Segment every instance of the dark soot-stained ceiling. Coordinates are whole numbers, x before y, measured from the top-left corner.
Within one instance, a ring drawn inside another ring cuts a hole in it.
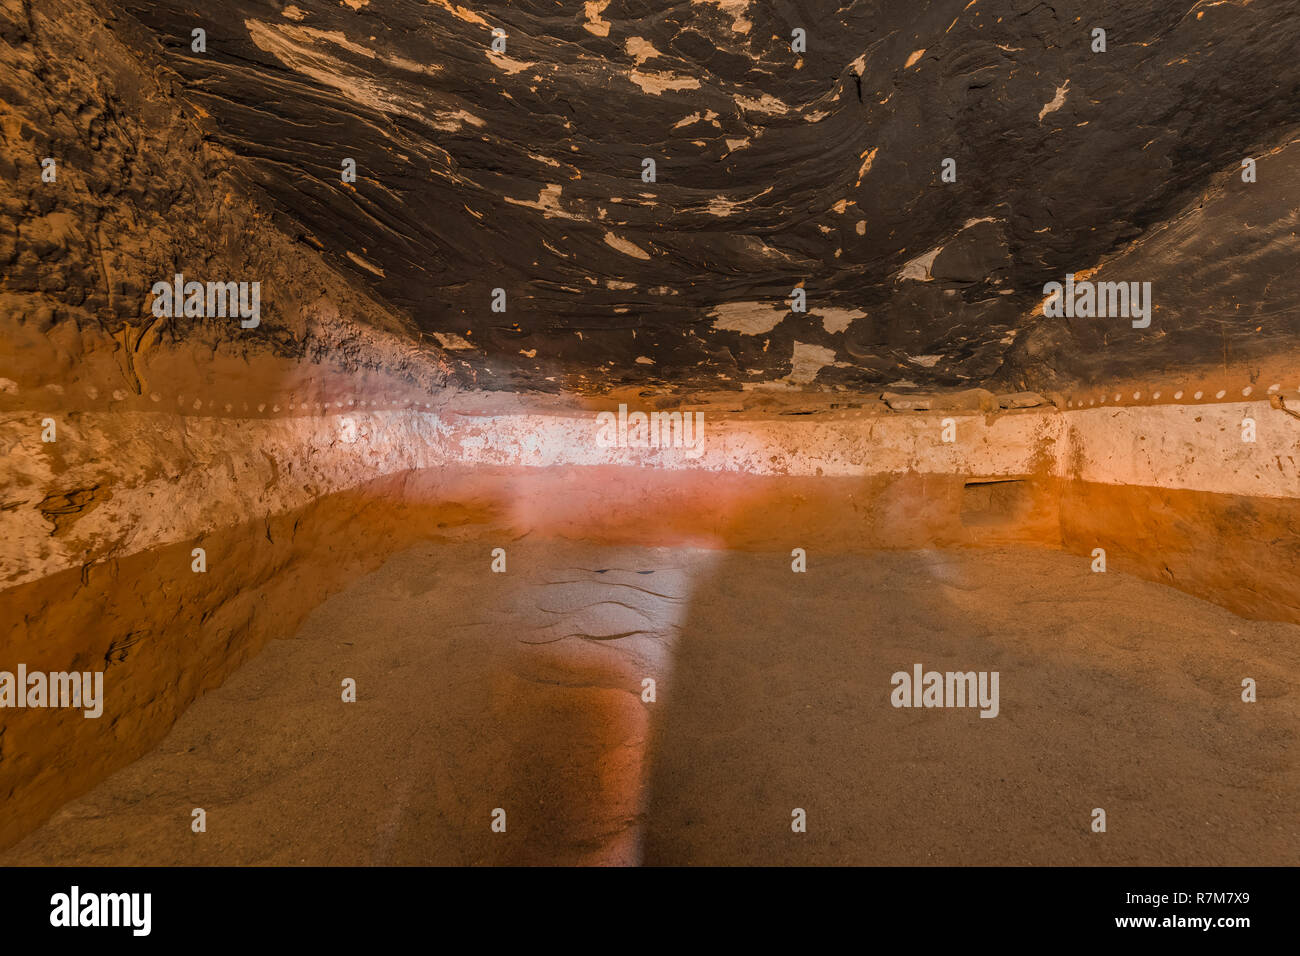
[[[1218,360],[1220,350],[1293,341],[1294,322],[1247,337],[1240,309],[1265,311],[1263,282],[1210,284],[1196,308],[1168,310],[1186,284],[1137,240],[1198,202],[1246,157],[1282,147],[1300,101],[1300,7],[1290,3],[1139,0],[1069,2],[797,2],[753,0],[455,3],[448,0],[141,1],[122,4],[154,35],[215,140],[236,153],[288,232],[317,247],[491,387],[604,388],[628,383],[735,388],[745,383],[954,386],[1120,369]],[[1153,328],[1137,332],[1122,320],[1054,324],[1035,315],[1044,284],[1128,250],[1139,249],[1124,280],[1161,279]],[[1251,253],[1251,274],[1277,277],[1295,305],[1293,218],[1289,238]],[[1278,188],[1257,188],[1219,231],[1280,221]],[[805,287],[809,311],[790,311],[793,286]],[[339,181],[343,158],[357,160],[356,184]],[[190,50],[194,27],[207,30],[206,53]],[[492,312],[492,289],[506,290],[507,312]],[[806,52],[791,51],[793,29],[806,30]],[[941,181],[944,159],[955,160],[956,182]],[[505,31],[505,53],[492,51],[493,29]],[[1106,30],[1106,52],[1093,52],[1096,27]],[[642,181],[644,159],[655,161],[656,182]]]

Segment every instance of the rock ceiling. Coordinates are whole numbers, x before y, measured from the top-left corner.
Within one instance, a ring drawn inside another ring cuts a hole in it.
[[[1300,161],[1288,146],[1300,121],[1300,6],[1259,0],[1079,2],[702,0],[674,3],[532,0],[459,6],[450,0],[169,0],[115,4],[145,26],[214,140],[232,151],[287,233],[313,246],[492,387],[600,389],[623,385],[738,388],[757,383],[853,387],[1033,384],[1274,355],[1296,341],[1298,287],[1294,272]],[[1142,331],[1121,320],[1042,318],[1043,284],[1101,267],[1126,280],[1154,281],[1155,320]],[[1241,158],[1259,159],[1259,182],[1241,182]],[[356,183],[342,182],[343,160],[356,160]],[[794,287],[805,293],[807,311],[791,310]],[[206,50],[192,50],[193,29],[206,30]],[[791,50],[795,28],[805,31],[806,50]],[[1106,51],[1094,52],[1096,28],[1105,29]],[[493,311],[495,289],[504,290],[505,311]]]

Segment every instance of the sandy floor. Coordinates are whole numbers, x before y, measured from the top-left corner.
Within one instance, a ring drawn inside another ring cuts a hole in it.
[[[1045,551],[921,552],[810,556],[807,574],[792,574],[788,555],[678,549],[613,548],[526,539],[433,542],[403,553],[318,608],[298,634],[271,646],[187,712],[160,747],[55,814],[49,823],[0,856],[0,864],[730,863],[1011,864],[1295,864],[1300,862],[1300,626],[1247,621],[1179,592],[1114,573],[1092,575],[1085,560]],[[1000,714],[983,720],[975,709],[899,709],[890,705],[891,675],[920,663],[928,670],[998,671]],[[487,570],[497,546],[508,548],[506,574]],[[1106,809],[1107,833],[1091,833],[1092,809]],[[1240,700],[1245,677],[1258,681],[1258,703]],[[341,701],[343,679],[356,679],[358,702]],[[191,832],[191,810],[206,810],[206,833]],[[806,810],[807,833],[791,832],[793,809]],[[643,702],[643,679],[654,678],[656,701]],[[505,811],[505,833],[491,830],[497,808]]]

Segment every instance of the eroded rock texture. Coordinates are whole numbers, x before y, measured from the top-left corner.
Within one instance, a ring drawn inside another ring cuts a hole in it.
[[[0,76],[4,145],[0,166],[0,262],[5,267],[0,296],[4,325],[2,407],[75,408],[111,401],[175,402],[178,389],[213,402],[215,391],[239,409],[250,396],[283,389],[320,402],[331,374],[356,382],[382,378],[427,392],[449,381],[438,349],[419,349],[409,321],[374,303],[280,231],[231,173],[234,156],[201,135],[194,112],[176,100],[176,78],[162,65],[150,73],[121,42],[141,29],[133,21],[103,20],[91,4],[66,0],[37,4],[8,0],[0,8]],[[152,285],[179,272],[197,280],[258,280],[264,285],[263,322],[247,330],[227,319],[159,319],[150,310]],[[55,163],[53,182],[42,178],[47,158]]]
[[[1295,150],[1300,12],[1291,4],[1124,2],[775,2],[700,0],[668,6],[632,0],[566,4],[530,0],[463,6],[449,0],[125,2],[120,6],[146,27],[130,44],[178,73],[184,97],[203,111],[208,137],[235,154],[299,235],[466,360],[483,383],[596,389],[630,381],[731,387],[770,380],[865,387],[900,382],[943,387],[997,380],[1034,386],[1096,380],[1110,364],[1130,376],[1205,363],[1257,364],[1295,335]],[[1111,318],[1061,325],[1035,315],[1044,283],[1116,258],[1117,279],[1155,281],[1156,314],[1148,330]],[[1249,186],[1237,176],[1243,156],[1259,160],[1259,181]],[[808,313],[789,311],[793,286],[807,290]],[[344,158],[357,160],[356,185],[339,182]],[[508,312],[490,311],[492,289],[507,291]],[[206,53],[191,51],[193,28],[207,29]],[[806,31],[806,52],[791,51],[793,29]],[[655,160],[655,182],[642,181],[643,160]],[[943,160],[955,161],[955,182],[942,181]],[[1093,29],[1105,30],[1105,52],[1094,52]],[[506,51],[493,52],[493,31],[502,31]]]

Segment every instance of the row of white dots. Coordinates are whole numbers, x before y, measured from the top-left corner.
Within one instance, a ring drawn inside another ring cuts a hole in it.
[[[407,407],[418,408],[422,405],[426,410],[431,407],[431,403],[409,400],[404,403],[391,400],[387,402],[347,399],[346,407],[392,408]],[[336,401],[332,402],[287,403],[287,410],[327,410],[332,406],[341,409],[345,407],[344,401]],[[204,407],[204,399],[196,398],[190,407],[197,411]],[[260,403],[255,407],[258,413],[266,412],[269,403]],[[162,396],[157,393],[151,393],[150,400],[156,403],[162,401]],[[226,402],[223,409],[228,413],[234,411],[234,404]],[[184,405],[186,401],[184,395],[176,395],[177,405]],[[280,404],[270,404],[270,410],[275,413],[281,412]],[[217,404],[215,400],[208,400],[206,405],[210,410]],[[242,411],[249,411],[250,407],[248,403],[242,403]]]
[[[431,403],[412,400],[404,402],[390,400],[386,402],[351,398],[346,403],[347,407],[392,408],[431,408]],[[346,405],[342,401],[309,403],[287,403],[287,410],[327,410],[332,406],[341,410]],[[1107,394],[1102,395],[1086,399],[1079,397],[1067,400],[1067,408],[1079,408],[1108,404]],[[1251,385],[1241,389],[1241,396],[1248,399],[1255,391]],[[113,394],[113,399],[120,402],[129,396],[117,389]],[[1271,395],[1281,390],[1281,384],[1271,384],[1265,393]],[[202,398],[196,398],[191,407],[197,411],[205,407]],[[1124,397],[1123,393],[1117,392],[1110,397],[1111,403],[1120,403]],[[1197,390],[1191,396],[1192,400],[1199,401],[1205,397],[1205,391]],[[1172,399],[1177,402],[1183,399],[1185,392],[1179,389],[1172,394]],[[1214,394],[1214,400],[1223,400],[1228,391],[1221,389]],[[1163,391],[1154,391],[1150,397],[1152,401],[1160,401]],[[266,411],[269,403],[259,403],[256,407],[258,414]],[[234,404],[228,402],[223,404],[226,413],[234,412]],[[1143,393],[1135,390],[1132,394],[1132,401],[1140,401]],[[162,401],[162,396],[155,392],[149,398],[156,403]],[[281,410],[280,404],[271,404],[271,411],[278,414]],[[177,405],[185,405],[185,399],[183,395],[177,395]],[[210,410],[216,405],[215,400],[208,400],[206,404]],[[250,411],[249,403],[242,403],[242,411]]]
[[[1098,398],[1089,398],[1086,402],[1087,407],[1107,403],[1107,396],[1103,394]],[[1082,397],[1067,401],[1067,408],[1081,407],[1085,406],[1085,401]],[[1253,386],[1246,386],[1241,391],[1241,396],[1246,399],[1253,394],[1254,390]],[[1281,384],[1271,384],[1265,393],[1271,395],[1281,390]],[[1202,400],[1205,395],[1205,391],[1197,390],[1192,394],[1191,398],[1196,401]],[[1226,397],[1228,391],[1220,389],[1214,395],[1215,400],[1221,400]],[[1114,403],[1119,403],[1124,397],[1122,393],[1116,391],[1110,400]],[[1185,394],[1183,390],[1173,392],[1172,398],[1176,401],[1181,400]],[[1157,401],[1161,399],[1163,392],[1156,391],[1151,394],[1152,401]],[[1143,393],[1135,390],[1132,394],[1132,400],[1137,401],[1141,399]]]

